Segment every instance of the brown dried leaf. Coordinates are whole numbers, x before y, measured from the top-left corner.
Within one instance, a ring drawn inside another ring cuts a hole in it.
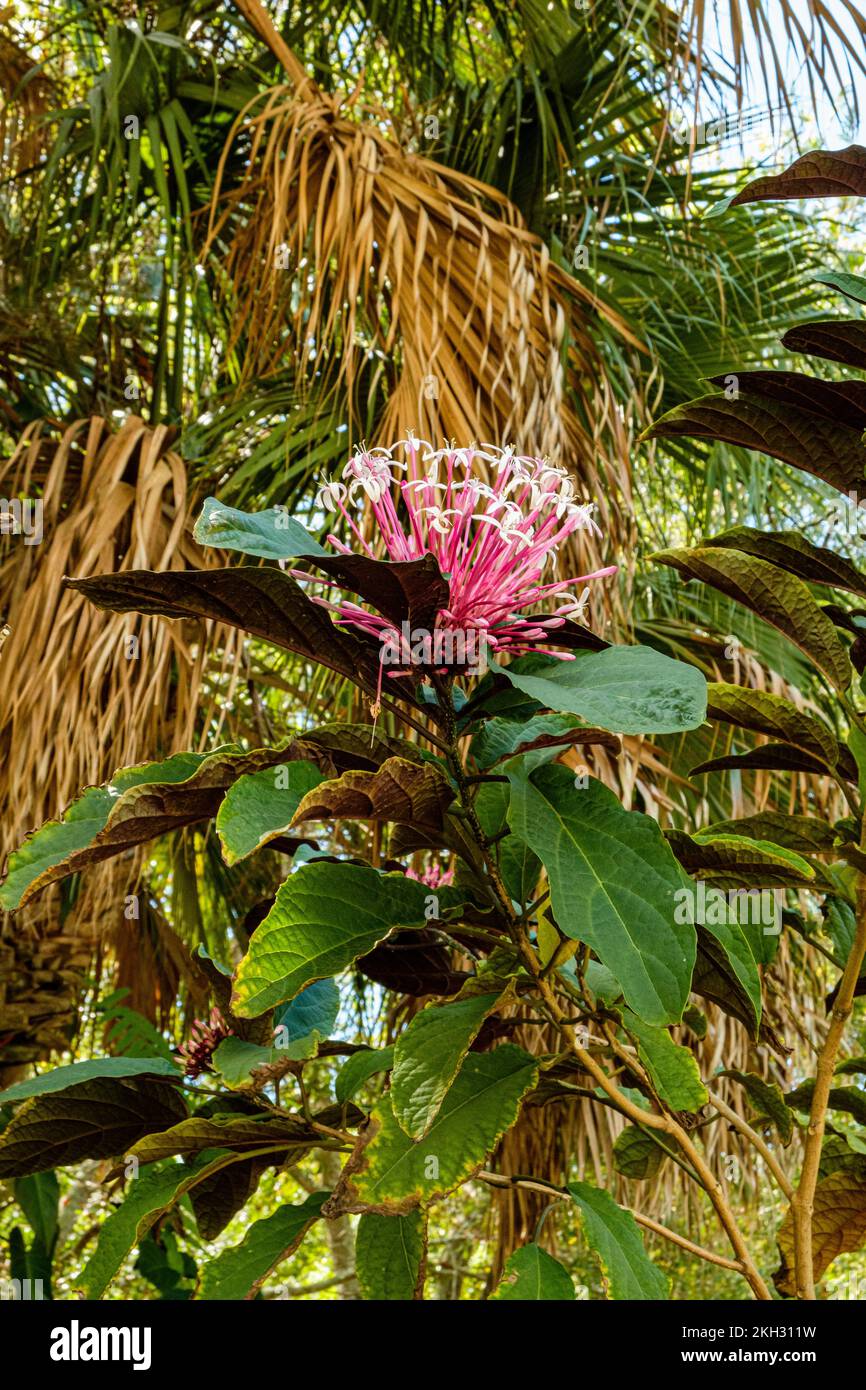
[[[833,1260],[840,1254],[861,1249],[866,1239],[866,1183],[853,1172],[838,1171],[816,1184],[812,1221],[813,1245],[813,1273],[816,1281],[820,1280]],[[777,1234],[781,1264],[773,1277],[777,1290],[785,1297],[795,1297],[797,1292],[794,1268],[794,1226],[793,1215],[790,1208]]]
[[[320,784],[304,796],[291,823],[292,828],[303,821],[353,819],[409,823],[424,830],[439,831],[443,828],[445,811],[454,797],[454,792],[438,766],[429,762],[414,763],[399,757],[390,757],[374,772],[351,770],[334,780]]]

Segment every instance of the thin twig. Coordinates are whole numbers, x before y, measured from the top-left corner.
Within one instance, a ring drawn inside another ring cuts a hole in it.
[[[632,1210],[635,1221],[647,1229],[707,1261],[741,1274],[745,1274],[745,1266],[738,1261],[725,1256],[719,1255],[702,1247],[673,1231],[649,1217],[639,1212]]]
[[[704,1260],[741,1274],[746,1274],[745,1267],[738,1261],[719,1255],[700,1246],[641,1213],[631,1209],[631,1213],[637,1223]],[[553,1200],[566,1200],[571,1196],[568,1192],[541,1180],[512,1177],[483,1170],[476,1175],[490,1186],[512,1187],[544,1193]]]
[[[856,931],[835,1000],[827,1033],[819,1052],[799,1184],[791,1202],[793,1222],[795,1278],[797,1297],[808,1302],[816,1299],[813,1257],[812,1219],[830,1091],[840,1046],[853,1006],[855,991],[866,954],[866,875],[860,873],[858,877]],[[866,849],[866,819],[861,829],[861,848]]]
[[[709,1092],[710,1102],[755,1148],[763,1157],[781,1190],[789,1201],[793,1200],[794,1192],[792,1184],[782,1169],[777,1159],[761,1136],[735,1111],[713,1092]]]

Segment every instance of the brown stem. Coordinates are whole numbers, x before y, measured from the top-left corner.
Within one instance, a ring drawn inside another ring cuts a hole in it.
[[[396,715],[398,719],[408,724],[443,753],[448,753],[447,745],[426,726],[415,719],[402,707],[383,695],[382,702],[385,708]]]
[[[717,1254],[702,1247],[651,1218],[632,1209],[631,1213],[637,1223],[656,1234],[707,1261],[742,1274],[745,1270],[743,1265],[737,1261]],[[477,1177],[491,1186],[512,1187],[540,1192],[550,1196],[552,1200],[567,1200],[568,1194],[555,1187],[540,1180],[519,1178],[514,1178],[482,1170]]]
[[[757,1132],[727,1104],[714,1094],[710,1092],[710,1102],[755,1148],[762,1156],[781,1190],[788,1200],[792,1200],[794,1193],[793,1186],[769,1147]]]
[[[548,1004],[557,1016],[563,1034],[581,1065],[596,1081],[617,1105],[620,1111],[636,1123],[665,1132],[674,1140],[689,1160],[708,1196],[730,1241],[738,1262],[756,1298],[763,1301],[771,1301],[771,1294],[753,1261],[734,1217],[728,1205],[721,1185],[685,1131],[670,1115],[650,1113],[642,1109],[621,1093],[594,1058],[579,1045],[570,1026],[564,1022],[564,1015],[548,982],[538,978],[538,986]]]
[[[325,1225],[325,1235],[331,1256],[334,1280],[339,1281],[341,1300],[360,1300],[361,1291],[356,1278],[355,1237],[349,1217],[344,1215],[328,1220]],[[318,1159],[324,1187],[332,1191],[336,1187],[341,1171],[341,1157],[334,1153],[322,1153]]]
[[[812,1246],[812,1216],[830,1091],[841,1041],[852,1010],[856,987],[866,953],[866,878],[861,874],[858,881],[856,932],[831,1013],[830,1023],[818,1059],[800,1180],[792,1201],[796,1291],[798,1298],[808,1301],[816,1299]],[[866,847],[866,823],[864,823],[860,846]]]
[[[712,1252],[700,1246],[641,1213],[633,1210],[632,1214],[638,1224],[672,1242],[707,1261],[744,1275],[747,1271],[741,1262]]]

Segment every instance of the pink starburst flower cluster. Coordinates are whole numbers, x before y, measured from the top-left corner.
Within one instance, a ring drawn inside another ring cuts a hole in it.
[[[511,449],[488,445],[437,449],[411,435],[390,448],[360,449],[342,470],[342,481],[328,481],[318,490],[317,505],[342,516],[364,555],[376,558],[350,511],[360,497],[371,509],[389,560],[404,563],[432,553],[450,586],[449,603],[437,612],[435,628],[463,635],[498,656],[538,651],[567,661],[574,656],[546,646],[568,619],[583,620],[590,590],[575,591],[575,586],[615,573],[616,565],[572,578],[556,578],[557,551],[568,536],[582,529],[601,534],[592,516],[595,504],[579,502],[567,471],[543,459],[518,455]],[[354,627],[388,647],[402,639],[391,621],[350,601],[317,600],[332,610],[338,622]],[[344,554],[353,554],[352,547],[330,534],[329,543]],[[539,617],[535,611],[547,604],[556,605]]]
[[[214,1007],[207,1022],[197,1019],[191,1028],[189,1040],[180,1046],[179,1051],[185,1063],[185,1075],[192,1080],[203,1072],[211,1069],[211,1061],[213,1054],[220,1042],[232,1035],[232,1031],[220,1013],[219,1009]]]
[[[420,874],[411,867],[406,869],[406,877],[420,882],[434,890],[452,884],[454,879],[454,871],[452,867],[444,871],[438,863],[434,863],[424,868]]]

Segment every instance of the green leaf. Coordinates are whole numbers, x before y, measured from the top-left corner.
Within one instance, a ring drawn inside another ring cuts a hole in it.
[[[0,1135],[0,1178],[17,1177],[75,1163],[83,1159],[100,1159],[122,1155],[147,1133],[168,1128],[186,1116],[186,1105],[177,1090],[165,1080],[145,1076],[116,1079],[104,1077],[86,1081],[58,1093],[34,1095],[23,1103]]]
[[[261,1178],[268,1167],[282,1167],[285,1155],[276,1150],[273,1154],[250,1158],[228,1164],[196,1184],[190,1191],[190,1198],[199,1232],[204,1241],[213,1241],[223,1231],[228,1223],[246,1204],[257,1188]]]
[[[683,1015],[683,1021],[689,1028],[697,1039],[701,1040],[706,1038],[708,1026],[706,1015],[699,1009],[693,1005],[686,1008]]]
[[[307,1148],[317,1142],[317,1133],[304,1122],[290,1115],[239,1115],[223,1114],[210,1117],[195,1115],[163,1131],[146,1135],[128,1150],[144,1165],[175,1156],[189,1158],[210,1149],[216,1149],[241,1153],[271,1147],[283,1151]]]
[[[828,1109],[851,1114],[859,1124],[866,1125],[866,1092],[856,1087],[830,1087],[828,1099]],[[814,1079],[808,1079],[784,1096],[789,1106],[807,1114],[810,1113],[815,1084]]]
[[[502,878],[512,899],[521,905],[531,900],[541,872],[541,860],[518,835],[501,834],[507,829],[510,789],[505,783],[489,783],[480,785],[475,801],[475,810],[483,829],[490,840],[497,840],[494,851]]]
[[[666,1157],[666,1148],[652,1134],[636,1125],[629,1125],[621,1131],[614,1143],[613,1150],[614,1168],[625,1177],[635,1180],[651,1180],[657,1175]]]
[[[841,969],[847,960],[852,949],[856,932],[856,919],[853,909],[842,899],[834,897],[825,900],[822,908],[824,930],[832,943],[835,957]]]
[[[568,770],[560,766],[541,767],[527,778],[508,764],[512,793],[509,817],[512,828],[541,858],[550,879],[553,914],[562,933],[589,945],[620,983],[627,1002],[647,1023],[662,1025],[679,1021],[687,999],[695,957],[695,927],[676,921],[676,893],[688,884],[655,821],[641,813],[625,811],[614,794],[595,779],[578,791]]]
[[[209,973],[209,978],[212,978],[212,983],[216,981],[221,977],[231,980],[232,968],[221,961],[217,960],[210,956],[204,945],[200,943],[194,953],[195,958],[202,963],[203,968]]]
[[[342,1179],[351,1209],[375,1208],[379,1212],[404,1213],[458,1187],[485,1161],[501,1135],[515,1122],[524,1094],[537,1083],[538,1061],[513,1044],[502,1044],[489,1053],[468,1053],[427,1135],[418,1142],[408,1137],[397,1122],[389,1093],[384,1095],[372,1113],[370,1123]]]
[[[197,1298],[207,1301],[233,1301],[251,1299],[269,1275],[297,1249],[310,1226],[320,1217],[322,1205],[329,1194],[322,1192],[312,1194],[300,1205],[283,1205],[271,1216],[255,1222],[238,1245],[224,1251],[204,1264]]]
[[[866,303],[866,277],[846,272],[825,272],[812,277],[815,282],[826,285],[841,292],[845,296],[859,303]]]
[[[263,1067],[271,1067],[278,1059],[277,1049],[234,1037],[228,1037],[219,1043],[212,1056],[211,1063],[215,1072],[223,1083],[232,1090],[249,1085],[255,1071]]]
[[[840,693],[850,686],[853,674],[848,654],[833,625],[802,580],[766,561],[742,552],[704,545],[696,548],[660,551],[650,558],[675,568],[689,579],[695,579],[715,588],[774,626],[799,647]]]
[[[308,983],[340,973],[397,928],[425,927],[429,888],[396,872],[387,874],[362,865],[313,861],[292,874],[281,886],[272,909],[252,937],[249,948],[236,973],[232,1007],[239,1017],[249,1018],[294,997]],[[438,889],[439,905],[462,902],[462,896],[451,889]]]
[[[827,776],[827,766],[820,760],[786,744],[765,744],[740,755],[730,755],[708,760],[692,768],[689,775],[694,776],[717,771],[730,770],[738,771],[757,770],[789,771],[811,773],[820,776]]]
[[[591,959],[587,964],[584,974],[586,983],[592,994],[604,1004],[610,1005],[622,998],[622,988],[610,970],[599,962]],[[576,981],[576,972],[573,980]]]
[[[39,879],[44,872],[63,860],[70,854],[89,844],[105,825],[111,806],[110,796],[104,788],[89,788],[67,810],[60,821],[49,822],[37,831],[10,855],[5,880],[0,888],[0,907],[9,912],[20,906],[27,888]]]
[[[263,1174],[271,1167],[281,1168],[286,1159],[285,1151],[275,1150],[270,1153],[251,1158],[247,1157],[226,1164],[200,1179],[190,1190],[189,1196],[200,1235],[206,1241],[214,1240],[237,1212],[241,1210],[255,1191]],[[218,1094],[198,1108],[197,1115],[201,1117],[216,1115],[239,1115],[251,1116],[263,1113],[253,1100],[243,1096]]]
[[[708,717],[722,720],[748,730],[767,735],[771,738],[789,744],[822,761],[832,770],[839,758],[839,748],[834,732],[823,721],[799,709],[788,700],[771,692],[750,689],[732,684],[716,682],[708,684]]]
[[[793,1117],[780,1088],[776,1082],[768,1081],[753,1073],[747,1073],[734,1069],[723,1070],[722,1075],[737,1080],[744,1088],[758,1118],[772,1123],[777,1130],[784,1146],[789,1145],[793,1136]]]
[[[280,761],[280,753],[268,748],[245,753],[231,744],[207,754],[181,753],[161,762],[120,769],[104,787],[87,789],[66,811],[60,821],[50,821],[26,839],[10,857],[7,877],[0,891],[0,906],[9,911],[23,905],[49,884],[107,858],[117,856],[157,836],[215,815],[226,791],[237,778],[253,770]]]
[[[826,1136],[823,1142],[818,1177],[823,1178],[840,1171],[853,1174],[862,1182],[866,1182],[866,1155],[861,1144],[859,1152],[850,1142],[851,1136],[831,1133]]]
[[[848,1075],[862,1075],[866,1076],[866,1057],[847,1058],[835,1067],[835,1074]]]
[[[214,1070],[230,1091],[246,1087],[256,1080],[255,1073],[264,1068],[274,1068],[291,1061],[302,1061],[317,1055],[320,1038],[317,1032],[278,1048],[274,1046],[269,1047],[233,1036],[225,1039],[216,1047],[211,1060]]]
[[[217,812],[216,826],[225,862],[232,865],[287,831],[303,797],[323,780],[323,774],[314,763],[303,760],[278,764],[240,777],[228,790]]]
[[[552,659],[532,674],[490,663],[491,669],[504,676],[516,687],[551,710],[575,714],[595,726],[621,734],[675,733],[698,727],[706,717],[706,682],[696,667],[674,660],[646,646],[613,646],[602,651],[576,655],[574,662]]]
[[[197,1268],[196,1264],[190,1255],[178,1248],[177,1240],[173,1231],[167,1230],[159,1233],[159,1237],[151,1230],[140,1244],[134,1267],[136,1273],[152,1285],[157,1292],[161,1301],[186,1301],[190,1298]]]
[[[834,829],[827,821],[810,815],[790,814],[768,810],[749,816],[718,822],[708,826],[704,834],[711,838],[720,835],[739,835],[759,841],[767,841],[803,854],[826,852],[832,849],[836,836]]]
[[[559,932],[549,919],[546,913],[543,909],[539,911],[536,931],[537,953],[542,966],[547,966],[562,942],[562,939]]]
[[[364,1049],[352,1054],[340,1069],[335,1078],[334,1087],[335,1096],[338,1103],[344,1104],[353,1099],[368,1079],[372,1076],[391,1069],[394,1057],[394,1047],[387,1047],[380,1049]]]
[[[853,758],[858,788],[862,800],[866,791],[866,736],[857,725],[852,724],[848,736],[848,750]],[[855,829],[855,838],[860,839]],[[862,689],[864,676],[860,683]]]
[[[34,1236],[29,1245],[25,1245],[23,1231],[17,1226],[8,1231],[8,1272],[12,1280],[24,1281],[29,1280],[36,1285],[37,1292],[33,1296],[53,1301],[52,1282],[52,1252],[47,1249],[39,1236]],[[42,1287],[40,1292],[37,1281],[41,1281]],[[25,1291],[24,1298],[29,1297]]]
[[[708,830],[692,836],[679,831],[668,831],[666,837],[678,861],[689,874],[698,874],[708,884],[738,892],[754,888],[771,888],[775,886],[799,886],[815,880],[815,870],[807,861],[793,851],[767,841],[755,841],[743,835]],[[748,916],[750,909],[747,897],[745,901]],[[736,913],[736,909],[732,904],[730,911]],[[775,917],[766,925],[773,925]],[[763,906],[758,896],[758,907]]]
[[[123,1262],[135,1246],[142,1241],[154,1224],[187,1192],[226,1165],[237,1161],[234,1154],[211,1155],[206,1152],[189,1165],[172,1160],[150,1166],[132,1180],[120,1206],[101,1222],[95,1249],[77,1283],[88,1299],[96,1299],[101,1297]]]
[[[650,1260],[646,1253],[638,1226],[630,1212],[619,1206],[607,1192],[585,1183],[572,1183],[567,1188],[582,1215],[584,1232],[589,1245],[598,1258],[609,1298],[616,1300],[667,1300],[668,1284],[666,1277]]]
[[[708,1103],[708,1094],[701,1080],[696,1058],[690,1050],[672,1039],[666,1029],[649,1026],[627,1008],[623,1013],[623,1023],[637,1039],[639,1056],[646,1068],[658,1094],[673,1110],[695,1113]]]
[[[14,1198],[24,1214],[36,1238],[49,1260],[57,1238],[60,1191],[58,1178],[54,1171],[47,1171],[16,1179],[13,1184]]]
[[[507,1261],[501,1281],[491,1296],[491,1301],[573,1301],[576,1296],[571,1276],[562,1264],[536,1244],[527,1244],[514,1251]]]
[[[123,1262],[174,1196],[180,1186],[188,1177],[190,1170],[184,1165],[170,1161],[165,1164],[150,1167],[132,1180],[121,1204],[100,1223],[96,1247],[77,1281],[88,1299],[100,1299]]]
[[[741,834],[731,835],[716,830],[706,829],[689,838],[699,852],[710,850],[718,854],[718,864],[753,865],[757,875],[765,865],[771,864],[784,870],[787,876],[786,881],[809,882],[815,879],[814,867],[798,853],[783,846],[766,841],[755,840]]]
[[[762,1015],[762,995],[760,975],[753,951],[741,926],[729,918],[724,921],[705,921],[698,929],[699,946],[693,984],[694,991],[711,1000],[742,1020],[751,1034],[757,1037]]]
[[[289,515],[285,507],[275,507],[252,513],[228,507],[213,497],[206,497],[193,532],[194,539],[202,545],[238,551],[250,555],[276,560],[328,554],[302,524]]]
[[[140,1076],[171,1076],[180,1080],[181,1072],[175,1063],[162,1058],[146,1057],[109,1057],[74,1063],[63,1067],[58,1067],[10,1087],[0,1093],[0,1104],[15,1103],[33,1096],[49,1094],[65,1090],[82,1082],[102,1078],[118,1078]]]
[[[363,1213],[358,1224],[355,1248],[357,1278],[364,1298],[373,1301],[410,1301],[420,1298],[426,1257],[426,1217],[418,1210],[405,1215],[385,1216],[374,1213]]]
[[[278,1035],[277,1050],[314,1037],[324,1039],[329,1037],[336,1023],[341,1003],[339,987],[334,979],[322,979],[308,986],[290,1003],[275,1011],[273,1022],[274,1030]]]
[[[396,1041],[391,1086],[391,1098],[395,1115],[404,1132],[416,1139],[422,1138],[430,1128],[469,1048],[484,1020],[499,1005],[500,993],[476,995],[443,1004],[430,1004],[415,1016]]]

